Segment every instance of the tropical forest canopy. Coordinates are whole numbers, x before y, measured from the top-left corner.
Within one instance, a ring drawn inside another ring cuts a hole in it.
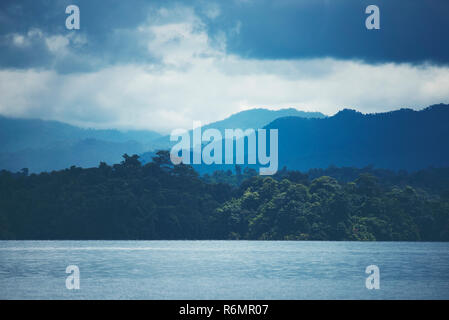
[[[332,167],[301,172],[284,169],[270,177],[257,176],[255,169],[236,167],[234,171],[219,171],[201,177],[192,167],[185,165],[172,166],[168,151],[159,151],[152,161],[142,166],[137,155],[129,156],[125,154],[123,162],[110,166],[102,162],[98,167],[86,169],[76,167],[48,173],[31,174],[25,169],[17,173],[0,171],[0,239],[234,239],[313,240],[449,241],[449,168],[430,168],[412,173],[383,170],[367,167],[362,169]]]

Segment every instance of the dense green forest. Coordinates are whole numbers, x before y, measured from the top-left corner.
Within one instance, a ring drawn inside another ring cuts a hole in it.
[[[376,169],[369,167],[361,169],[332,167],[301,172],[284,169],[270,177],[258,176],[253,169],[236,167],[234,171],[218,171],[210,175],[200,176],[192,167],[184,165],[172,166],[168,152],[159,151],[152,162],[142,165],[137,155],[131,156],[125,155],[122,163],[111,166],[101,162],[97,168],[83,169],[75,166],[65,170],[29,175],[26,169],[18,173],[0,171],[0,239],[251,239],[292,240],[368,240],[449,241],[449,168],[431,168],[411,173]]]

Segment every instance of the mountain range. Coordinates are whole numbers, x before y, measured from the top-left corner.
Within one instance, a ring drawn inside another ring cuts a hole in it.
[[[279,169],[283,167],[304,171],[313,168],[326,168],[333,165],[359,167],[372,166],[380,168],[411,171],[433,166],[440,167],[449,166],[449,105],[439,104],[417,111],[410,109],[402,109],[385,113],[365,114],[349,109],[345,109],[330,117],[317,112],[305,112],[294,109],[284,109],[276,111],[264,109],[253,109],[240,112],[220,121],[205,125],[203,129],[214,128],[219,130],[241,128],[241,129],[254,128],[279,129]],[[128,131],[83,129],[60,122],[31,119],[13,119],[0,116],[0,169],[18,171],[27,167],[31,173],[63,169],[71,166],[90,167],[98,166],[101,161],[110,164],[121,162],[123,153],[140,154],[142,162],[149,162],[157,149],[169,149],[174,142],[170,142],[169,137],[152,131]],[[233,169],[234,165],[204,166],[194,166],[199,172],[208,172],[219,169]]]
[[[276,110],[272,110],[260,108],[256,108],[239,112],[219,121],[204,125],[202,125],[202,130],[206,130],[210,128],[216,129],[220,131],[223,137],[225,129],[236,129],[238,128],[244,130],[251,128],[256,129],[262,128],[276,119],[289,116],[294,117],[298,117],[307,119],[312,118],[324,118],[327,116],[319,112],[306,112],[291,108]],[[170,149],[176,142],[170,142],[170,136],[163,136],[153,142],[154,149]],[[191,135],[192,130],[188,131]]]
[[[345,109],[332,116],[323,118],[281,117],[267,124],[264,129],[278,129],[278,169],[285,167],[290,170],[307,171],[314,168],[343,167],[370,167],[394,170],[402,170],[413,171],[430,167],[449,167],[449,105],[439,104],[417,111],[405,108],[391,112],[364,114],[352,109]],[[216,170],[234,170],[234,165],[217,164],[211,165],[200,164],[192,166],[201,173],[211,173]],[[245,164],[248,158],[247,145],[245,140]],[[222,163],[224,163],[225,149],[222,143]],[[243,165],[257,169],[260,165]],[[270,150],[268,138],[267,139],[267,150]]]
[[[173,143],[169,141],[169,136],[164,136],[156,132],[147,130],[134,130],[128,131],[87,129],[81,128],[57,121],[48,121],[37,119],[17,119],[0,116],[0,170],[4,169],[15,172],[27,167],[30,172],[38,172],[64,169],[72,166],[87,167],[96,167],[101,161],[109,164],[120,163],[123,154],[141,154],[143,161],[150,160],[156,149],[169,149]],[[317,117],[322,118],[326,116],[318,112],[304,112],[291,108],[274,111],[265,109],[253,109],[240,112],[220,121],[205,125],[204,128],[213,127],[222,130],[226,128],[261,128],[277,118],[287,116],[308,117]]]
[[[37,119],[20,119],[8,118],[0,116],[0,168],[15,172],[27,167],[31,172],[49,171],[63,169],[72,166],[90,167],[97,166],[102,161],[111,164],[119,162],[123,153],[142,153],[150,148],[151,141],[160,137],[158,133],[151,131],[130,131],[86,129],[55,121],[48,121]]]
[[[402,109],[390,112],[371,114],[363,114],[354,110],[346,109],[339,112],[334,116],[322,119],[306,119],[295,117],[287,117],[276,119],[265,128],[279,130],[279,162],[281,167],[285,166],[290,169],[305,170],[313,168],[326,168],[331,165],[344,166],[362,167],[371,165],[378,168],[398,170],[402,169],[411,171],[429,167],[440,167],[449,166],[449,105],[440,104],[431,106],[419,111],[408,109]]]

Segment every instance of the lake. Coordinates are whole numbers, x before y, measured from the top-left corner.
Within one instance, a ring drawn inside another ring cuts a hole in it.
[[[0,241],[0,299],[449,299],[449,243],[389,242],[330,242],[276,241]],[[80,274],[80,290],[66,289],[66,267],[70,265],[78,266]],[[368,275],[365,270],[368,265],[378,265],[380,289],[367,290],[365,284]]]

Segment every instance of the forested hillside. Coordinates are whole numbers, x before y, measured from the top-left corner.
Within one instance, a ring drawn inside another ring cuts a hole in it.
[[[370,165],[380,168],[398,170],[417,170],[426,168],[430,166],[441,167],[449,167],[449,105],[439,104],[417,111],[406,109],[381,113],[363,114],[354,110],[345,109],[330,117],[322,119],[307,119],[296,117],[287,117],[276,119],[265,128],[279,130],[279,155],[280,167],[286,166],[290,169],[305,170],[316,168],[326,168],[331,165],[353,167],[364,167]]]
[[[75,166],[65,170],[29,175],[27,171],[16,173],[0,171],[0,239],[250,239],[353,240],[372,240],[449,241],[449,169],[427,169],[413,174],[392,172],[380,174],[373,169],[371,173],[348,168],[328,168],[337,179],[326,175],[316,176],[320,171],[306,173],[282,170],[272,177],[255,176],[249,168],[242,172],[239,167],[236,174],[224,172],[202,178],[189,165],[172,166],[168,152],[160,151],[150,164],[141,165],[137,156],[125,155],[122,163],[110,166],[102,162],[97,168],[84,169]],[[357,173],[359,177],[349,181],[347,172]]]

